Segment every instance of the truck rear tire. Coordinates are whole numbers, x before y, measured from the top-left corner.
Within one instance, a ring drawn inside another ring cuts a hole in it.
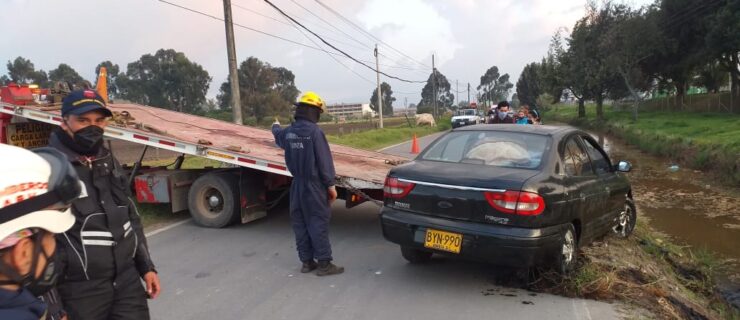
[[[230,173],[211,173],[203,175],[196,179],[189,191],[188,198],[188,207],[191,215],[197,224],[205,227],[216,228],[226,227],[240,219],[238,176]]]

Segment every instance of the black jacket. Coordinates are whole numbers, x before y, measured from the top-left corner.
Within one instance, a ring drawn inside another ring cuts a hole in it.
[[[499,118],[497,115],[493,117],[491,123],[494,124],[511,124],[515,123],[515,119],[508,115],[503,119]]]
[[[66,133],[55,131],[50,138],[50,146],[63,152],[74,166],[80,179],[85,185],[86,196],[73,201],[72,211],[76,218],[76,222],[70,230],[57,236],[58,250],[64,274],[60,281],[77,281],[110,279],[114,281],[125,274],[128,279],[136,274],[142,276],[150,271],[155,271],[148,249],[139,216],[134,203],[131,199],[126,177],[120,170],[120,166],[107,149],[103,146],[91,162],[63,144],[57,135]]]

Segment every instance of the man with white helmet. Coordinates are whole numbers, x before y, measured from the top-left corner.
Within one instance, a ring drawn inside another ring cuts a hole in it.
[[[71,201],[77,198],[81,191],[81,185],[74,170],[62,154],[55,150],[47,148],[37,149],[35,153],[21,148],[0,144],[0,225],[0,319],[40,319],[46,315],[46,305],[36,297],[45,293],[54,286],[61,268],[56,258],[56,246],[54,234],[64,232],[74,225],[75,219],[69,208]]]

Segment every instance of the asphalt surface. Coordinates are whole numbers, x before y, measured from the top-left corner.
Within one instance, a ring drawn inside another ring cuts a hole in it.
[[[150,302],[153,319],[493,319],[614,319],[618,315],[610,304],[531,293],[520,289],[495,285],[499,279],[495,268],[482,264],[453,259],[435,258],[432,263],[424,265],[410,265],[402,258],[398,247],[382,239],[377,216],[378,208],[370,202],[349,210],[342,208],[342,201],[334,205],[331,233],[335,262],[347,268],[344,274],[326,277],[300,273],[293,237],[286,208],[280,208],[263,219],[250,224],[221,229],[208,229],[197,226],[191,221],[149,237],[151,252],[160,274],[164,291],[158,299]]]
[[[391,146],[378,150],[380,152],[400,156],[412,159],[416,157],[418,154],[411,153],[412,141],[409,141]],[[417,138],[420,150],[423,150],[437,138],[447,132],[445,131]]]
[[[599,302],[566,298],[529,292],[512,286],[500,286],[511,274],[488,265],[436,256],[430,264],[410,265],[402,258],[398,246],[383,240],[378,219],[379,208],[370,202],[352,209],[345,209],[343,201],[334,203],[330,236],[336,263],[347,268],[344,274],[320,278],[314,274],[301,274],[286,204],[277,207],[265,218],[246,225],[238,225],[223,229],[210,229],[197,226],[190,220],[150,233],[148,239],[153,258],[158,268],[164,290],[159,299],[149,302],[153,319],[444,319],[616,319],[620,316],[613,305]],[[388,148],[384,152],[403,151],[409,144]],[[422,138],[422,143],[427,143],[433,138]]]

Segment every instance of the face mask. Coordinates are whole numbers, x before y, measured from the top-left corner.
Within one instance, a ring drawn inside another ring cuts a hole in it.
[[[80,149],[85,152],[91,152],[95,151],[102,145],[103,139],[104,130],[96,125],[91,125],[86,127],[75,132],[73,138],[75,142]]]
[[[43,235],[37,235],[34,243],[35,247],[34,250],[35,255],[31,264],[31,271],[27,274],[22,276],[18,274],[16,270],[5,264],[0,261],[0,272],[9,277],[9,280],[0,281],[0,285],[17,284],[25,288],[35,296],[41,296],[47,292],[55,286],[59,276],[57,257],[56,252],[47,256],[43,249],[41,239]],[[35,274],[41,254],[46,258],[46,264],[43,269],[41,276],[36,279]]]
[[[499,112],[498,115],[501,120],[505,119],[507,115],[507,113],[505,112]]]
[[[57,258],[58,256],[55,251],[51,256],[47,256],[46,253],[41,250],[41,254],[43,254],[46,259],[46,264],[39,278],[32,278],[32,273],[28,275],[27,281],[25,281],[24,286],[35,296],[40,296],[51,290],[56,285],[59,275],[59,270],[57,267],[58,263]]]

